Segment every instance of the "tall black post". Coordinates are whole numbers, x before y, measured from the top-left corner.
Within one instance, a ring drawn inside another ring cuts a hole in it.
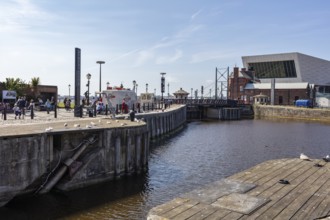
[[[75,48],[75,83],[74,87],[75,97],[75,103],[74,116],[76,117],[80,117],[80,101],[81,79],[81,49],[79,48]]]
[[[159,73],[162,75],[161,80],[161,102],[163,102],[163,94],[165,91],[165,77],[163,76],[167,73]]]

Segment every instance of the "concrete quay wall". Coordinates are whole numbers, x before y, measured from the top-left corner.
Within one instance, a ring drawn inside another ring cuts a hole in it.
[[[29,125],[30,133],[23,132],[22,134],[17,133],[2,135],[0,137],[0,207],[16,196],[34,193],[46,193],[52,189],[56,189],[66,191],[114,179],[124,175],[141,172],[147,167],[148,161],[150,139],[160,137],[183,126],[186,121],[186,110],[184,106],[161,112],[138,114],[136,118],[144,118],[144,122],[132,122],[128,120],[102,119],[102,125],[98,118],[79,121],[80,127],[74,127],[72,122],[68,122],[70,127],[63,128],[63,122],[59,122],[62,126],[46,122],[54,128],[50,131],[38,130],[39,126]],[[86,127],[91,123],[98,125],[91,127]],[[16,125],[18,130],[20,125]]]
[[[143,118],[147,125],[147,127],[151,139],[155,139],[181,128],[186,122],[187,116],[187,109],[186,105],[182,105],[182,106],[171,107],[171,108],[164,111],[145,113],[147,114],[141,114],[137,115],[138,120]]]
[[[330,122],[330,109],[312,108],[295,107],[291,106],[282,106],[260,105],[254,105],[254,114],[255,118],[259,119],[264,118],[280,118],[297,119],[308,120],[319,121]]]

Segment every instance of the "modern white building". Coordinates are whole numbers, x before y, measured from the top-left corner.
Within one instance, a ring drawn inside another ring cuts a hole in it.
[[[259,80],[261,84],[250,83],[246,85],[245,89],[257,89],[254,87],[271,88],[271,80],[275,79],[276,83],[275,88],[283,87],[295,89],[298,85],[302,88],[308,85],[314,90],[312,99],[315,99],[316,106],[323,107],[330,107],[330,61],[322,59],[296,52],[291,53],[287,53],[263,55],[247,56],[242,56],[243,67],[253,73],[252,76]]]
[[[300,53],[295,52],[293,53],[269,54],[270,55],[242,56],[243,66],[248,69],[252,67],[256,78],[260,79],[261,83],[270,83],[271,79],[276,78],[276,82],[283,83],[287,83],[306,82],[310,84],[321,85],[330,85],[330,61],[318,58]]]

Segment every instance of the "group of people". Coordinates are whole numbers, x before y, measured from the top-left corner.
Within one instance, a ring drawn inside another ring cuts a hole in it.
[[[33,99],[31,99],[29,103],[26,99],[26,97],[22,96],[24,97],[19,97],[15,104],[14,105],[13,110],[15,115],[15,119],[17,119],[17,116],[20,119],[22,115],[22,113],[24,117],[25,111],[25,109],[32,110],[30,109],[35,108],[35,103]]]
[[[15,103],[13,109],[15,115],[15,119],[17,119],[18,116],[19,120],[23,114],[23,118],[25,114],[25,110],[30,110],[35,109],[36,105],[34,99],[32,99],[29,101],[26,100],[26,97],[22,96],[23,97],[19,97],[17,101]],[[53,97],[49,100],[48,98],[45,104],[46,109],[47,107],[47,111],[53,110],[55,103],[54,97]],[[43,105],[43,102],[41,98],[38,98],[38,102],[39,106]],[[33,114],[35,115],[34,112]]]

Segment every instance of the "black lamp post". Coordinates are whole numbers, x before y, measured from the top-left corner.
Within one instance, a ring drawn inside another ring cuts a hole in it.
[[[86,76],[88,81],[86,87],[87,85],[88,90],[87,88],[87,98],[86,96],[87,100],[87,106],[89,106],[89,93],[90,83],[91,75],[89,72]]]
[[[97,64],[100,64],[99,81],[99,90],[100,94],[99,97],[101,97],[101,65],[106,63],[104,62],[106,61],[96,61]]]
[[[146,83],[146,93],[148,93],[148,83]]]
[[[191,100],[193,97],[193,88],[191,88]]]
[[[70,91],[71,85],[70,84],[68,85],[69,91],[69,100],[70,98]]]
[[[137,81],[133,80],[133,90],[135,93],[136,86],[136,82]]]
[[[165,77],[163,76],[167,73],[161,72],[163,73],[160,73],[162,77],[161,78],[161,100],[163,103],[163,94],[165,91]]]

